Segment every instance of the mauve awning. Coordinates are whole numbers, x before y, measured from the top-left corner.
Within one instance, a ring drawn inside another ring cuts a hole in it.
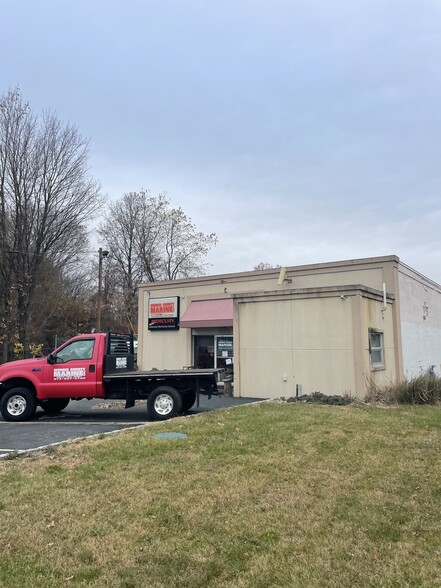
[[[233,326],[233,301],[230,297],[229,299],[223,299],[196,301],[192,302],[183,315],[180,321],[180,326],[186,328],[213,327],[229,327]]]

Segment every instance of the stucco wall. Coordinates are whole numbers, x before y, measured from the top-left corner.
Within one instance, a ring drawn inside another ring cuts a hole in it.
[[[403,266],[399,272],[400,310],[401,319],[402,347],[404,373],[407,378],[411,378],[424,372],[431,366],[435,366],[436,373],[440,374],[441,352],[441,287],[408,268]]]
[[[149,370],[154,368],[161,369],[179,369],[191,365],[192,361],[191,354],[191,335],[189,329],[181,329],[177,331],[154,332],[144,337],[142,345],[142,353],[138,360],[138,366],[144,370]]]
[[[287,397],[296,396],[296,385],[300,386],[299,394],[310,394],[315,391],[327,394],[356,394],[355,385],[353,351],[353,333],[351,305],[349,301],[343,301],[338,297],[273,301],[245,302],[238,304],[239,320],[240,358],[240,379],[239,383],[241,395],[266,398]]]

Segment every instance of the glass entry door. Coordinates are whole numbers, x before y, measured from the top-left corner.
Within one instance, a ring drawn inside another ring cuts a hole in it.
[[[211,369],[215,367],[215,356],[214,335],[194,335],[194,367],[202,369]]]
[[[225,335],[194,335],[194,367],[204,369],[220,368],[225,369],[227,373],[233,373],[233,336]]]

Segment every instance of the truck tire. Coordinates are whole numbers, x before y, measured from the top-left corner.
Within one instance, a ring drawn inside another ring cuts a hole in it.
[[[44,412],[48,414],[56,414],[60,412],[66,408],[69,403],[70,399],[66,398],[52,398],[54,399],[49,399],[41,401],[40,405]]]
[[[194,404],[195,404],[196,398],[196,393],[193,389],[193,391],[187,393],[183,395],[182,399],[183,403],[182,409],[184,413],[191,409]]]
[[[167,386],[159,386],[150,394],[147,400],[147,411],[149,418],[156,420],[166,420],[178,415],[182,412],[182,398],[180,393],[174,388]]]
[[[30,419],[34,416],[37,406],[37,400],[35,394],[27,388],[21,387],[17,387],[9,390],[2,396],[0,403],[0,411],[4,419],[8,421],[24,421]]]

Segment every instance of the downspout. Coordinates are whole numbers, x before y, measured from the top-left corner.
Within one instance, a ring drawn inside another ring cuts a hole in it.
[[[384,317],[384,313],[387,309],[387,297],[386,288],[386,284],[387,283],[383,282],[383,305],[381,309],[382,317],[383,319]]]

